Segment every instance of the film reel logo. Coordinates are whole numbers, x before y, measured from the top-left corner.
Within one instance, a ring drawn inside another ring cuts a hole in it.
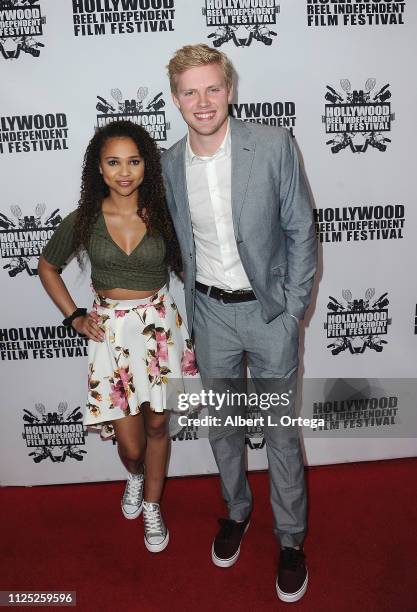
[[[390,100],[392,96],[389,82],[375,92],[376,78],[367,78],[363,89],[353,89],[349,79],[345,78],[340,80],[340,87],[344,94],[327,84],[325,98],[325,113],[322,117],[322,121],[325,125],[326,134],[332,134],[333,138],[326,142],[333,154],[337,154],[344,149],[348,149],[353,153],[364,153],[372,147],[381,152],[385,152],[391,139],[385,135],[391,130],[391,123],[395,118],[395,114],[391,112],[391,105]]]
[[[38,203],[35,208],[34,214],[24,214],[19,204],[10,206],[11,216],[4,214],[0,212],[0,250],[2,259],[9,260],[3,267],[7,271],[9,276],[13,278],[22,272],[26,272],[30,276],[36,276],[39,256],[47,242],[62,220],[58,208],[44,218],[46,207],[44,203]]]
[[[112,121],[129,120],[139,124],[146,129],[157,142],[167,141],[167,130],[170,129],[170,125],[167,121],[164,109],[166,105],[162,91],[150,98],[148,87],[140,86],[137,90],[135,98],[129,98],[125,97],[119,88],[111,88],[110,93],[112,101],[102,96],[97,95],[96,109],[98,111],[97,118],[97,126],[100,127]]]
[[[41,9],[38,0],[0,0],[0,55],[7,60],[13,60],[18,59],[21,53],[28,54],[34,57],[39,57],[40,51],[45,45],[37,40],[43,33],[43,26],[46,22],[46,18],[41,13]]]
[[[67,458],[82,462],[87,451],[80,447],[85,445],[85,438],[87,434],[82,423],[83,415],[79,406],[68,412],[68,402],[59,402],[56,411],[48,412],[42,403],[35,404],[35,410],[38,414],[27,409],[23,410],[24,431],[22,435],[28,448],[32,449],[29,455],[36,464],[48,459],[53,462],[64,463]]]
[[[384,293],[375,300],[375,288],[368,288],[363,298],[354,298],[352,292],[348,289],[341,290],[344,303],[329,295],[327,318],[324,328],[327,332],[327,338],[333,340],[327,347],[334,357],[346,351],[353,356],[363,354],[367,348],[381,354],[387,342],[383,337],[388,334],[388,327],[391,323],[387,308],[389,304],[388,293]]]

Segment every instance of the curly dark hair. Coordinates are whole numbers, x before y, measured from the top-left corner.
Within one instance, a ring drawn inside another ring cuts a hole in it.
[[[138,190],[138,203],[137,214],[143,220],[150,236],[160,236],[164,239],[166,246],[166,261],[171,270],[179,274],[182,268],[180,250],[171,219],[166,205],[160,160],[160,154],[155,142],[148,132],[140,126],[130,121],[123,121],[112,122],[97,130],[88,145],[84,156],[80,197],[74,227],[73,248],[79,263],[82,267],[82,257],[87,248],[90,239],[92,228],[101,210],[102,200],[109,195],[109,188],[105,183],[99,170],[100,155],[105,142],[112,138],[130,138],[137,146],[138,150],[145,162],[145,173],[144,178]]]

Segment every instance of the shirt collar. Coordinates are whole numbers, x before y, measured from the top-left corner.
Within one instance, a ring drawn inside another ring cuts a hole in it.
[[[224,138],[221,144],[215,153],[211,156],[200,156],[194,153],[191,147],[190,143],[189,134],[187,135],[186,154],[186,159],[187,163],[191,164],[200,161],[205,161],[217,158],[222,155],[229,156],[231,149],[231,138],[230,125],[230,121],[228,118],[227,125],[227,130]]]

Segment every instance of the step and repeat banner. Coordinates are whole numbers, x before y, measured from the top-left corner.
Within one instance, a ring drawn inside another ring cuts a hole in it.
[[[295,137],[311,188],[319,249],[319,266],[312,305],[302,326],[299,408],[306,461],[310,465],[417,455],[416,370],[417,317],[416,258],[417,197],[415,160],[417,91],[415,75],[417,3],[405,0],[0,0],[0,68],[2,91],[0,103],[0,249],[1,316],[0,331],[1,378],[0,483],[7,486],[108,480],[124,477],[115,445],[82,428],[82,415],[86,394],[87,340],[61,325],[62,316],[42,289],[37,273],[38,256],[63,217],[78,204],[82,157],[95,127],[126,117],[147,128],[163,151],[185,134],[185,124],[171,100],[165,66],[176,49],[186,44],[204,42],[229,54],[239,78],[230,114],[241,120],[286,128]],[[207,428],[203,421],[185,428],[173,439],[169,475],[210,474],[217,471],[207,439]],[[264,441],[256,420],[257,408],[252,406],[247,435],[249,468],[266,468]],[[79,307],[92,303],[88,272],[81,272],[73,260],[64,272],[64,278]],[[181,285],[173,281],[173,291],[182,309],[184,305]]]

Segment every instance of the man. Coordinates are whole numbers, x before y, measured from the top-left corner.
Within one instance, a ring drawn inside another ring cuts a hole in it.
[[[184,285],[189,330],[194,333],[197,361],[205,388],[226,393],[231,389],[240,389],[248,365],[257,392],[280,390],[282,402],[266,411],[273,425],[263,426],[268,458],[275,532],[281,544],[280,563],[276,584],[279,599],[291,602],[301,598],[307,587],[308,577],[302,546],[306,528],[306,499],[303,462],[297,430],[279,425],[281,416],[294,416],[294,400],[298,361],[298,324],[308,306],[315,268],[316,242],[308,194],[291,136],[286,130],[244,123],[228,116],[228,107],[233,97],[233,66],[223,53],[202,44],[185,46],[174,54],[168,67],[173,100],[188,126],[188,135],[164,153],[162,160],[168,203],[181,248],[184,268]],[[245,470],[245,429],[223,419],[219,426],[210,428],[210,441],[220,473],[223,494],[229,510],[229,519],[219,519],[221,527],[212,545],[212,560],[219,568],[234,565],[239,555],[241,540],[249,525],[252,501]],[[226,414],[243,415],[245,406],[233,405]],[[211,415],[220,415],[216,405],[210,408]]]

